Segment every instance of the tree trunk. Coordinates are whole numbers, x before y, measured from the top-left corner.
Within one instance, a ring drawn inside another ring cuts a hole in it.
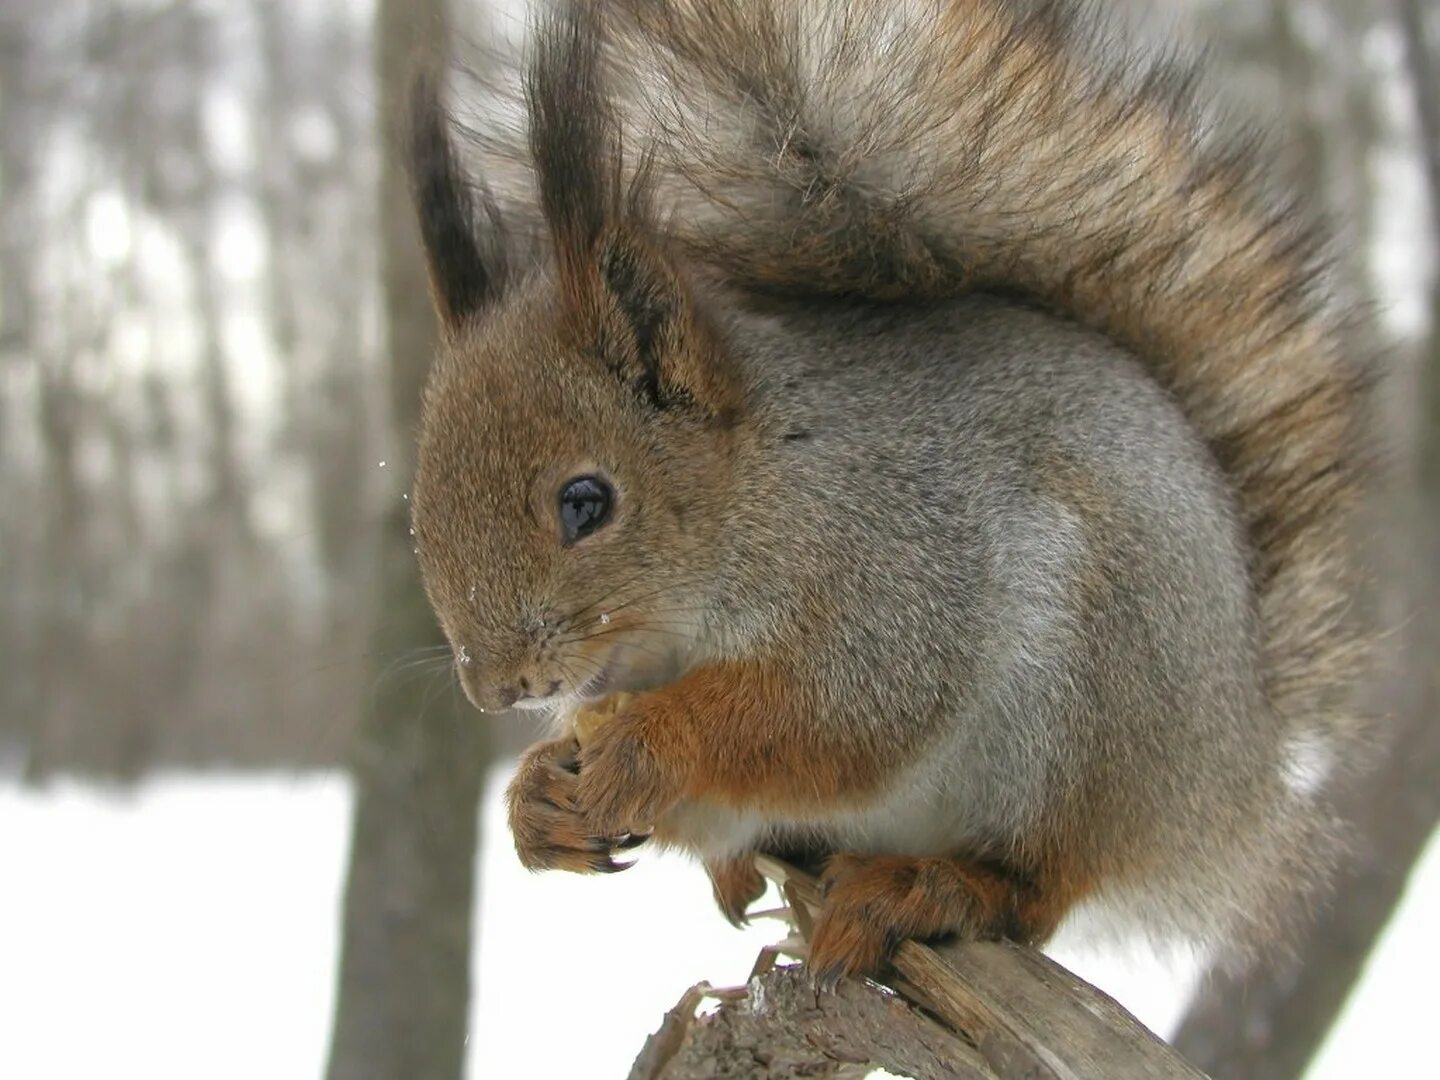
[[[378,678],[359,732],[354,777],[356,797],[342,939],[342,956],[328,1076],[333,1080],[404,1077],[419,1080],[450,1080],[462,1076],[469,1006],[473,880],[478,833],[477,808],[488,754],[483,726],[464,711],[454,689],[426,702],[411,681]],[[443,46],[443,13],[438,1],[382,0],[378,8],[376,40],[382,152],[380,203],[382,290],[387,318],[392,420],[397,443],[408,444],[416,420],[425,365],[434,343],[434,327],[399,154],[396,126],[415,49]],[[408,507],[395,491],[384,523],[371,654],[379,670],[398,653],[440,640],[417,577],[408,529]],[[387,475],[409,480],[408,454],[403,450],[387,453]]]

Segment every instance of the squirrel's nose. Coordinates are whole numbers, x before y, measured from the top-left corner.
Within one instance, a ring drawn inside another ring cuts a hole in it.
[[[472,704],[481,711],[496,711],[508,708],[522,697],[522,690],[514,686],[495,686],[482,665],[476,662],[463,647],[457,651],[456,668],[463,691]]]
[[[539,693],[528,676],[520,676],[516,682],[497,686],[489,679],[483,667],[477,664],[463,652],[457,658],[457,668],[461,685],[467,697],[480,711],[497,711],[509,708],[515,704],[553,696],[559,692],[561,685],[560,680],[552,680]]]
[[[539,692],[529,678],[521,676],[518,681],[518,687],[513,685],[500,688],[495,692],[498,698],[504,702],[503,708],[518,702],[534,701],[538,698],[547,698],[552,697],[559,692],[561,684],[559,680],[552,680],[544,687],[543,692]]]
[[[460,682],[467,697],[476,708],[483,712],[504,710],[512,705],[523,696],[515,687],[487,687],[481,680],[470,677],[462,671]]]

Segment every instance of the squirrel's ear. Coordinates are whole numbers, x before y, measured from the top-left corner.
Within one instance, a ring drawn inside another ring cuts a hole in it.
[[[474,187],[457,160],[451,138],[452,119],[439,100],[440,73],[430,68],[421,68],[412,79],[408,139],[408,165],[413,197],[429,271],[432,297],[445,330],[452,331],[493,300],[504,284],[505,265],[501,249],[502,234],[497,210],[487,191]]]
[[[535,30],[533,58],[526,84],[530,121],[530,140],[540,202],[554,245],[558,277],[575,335],[648,404],[660,409],[682,408],[712,417],[732,416],[737,402],[735,386],[713,334],[702,325],[680,273],[662,253],[650,226],[643,167],[627,182],[619,132],[601,77],[603,37],[598,4],[560,2]]]
[[[591,335],[598,357],[649,406],[663,410],[681,409],[717,418],[732,417],[740,398],[723,348],[695,309],[686,282],[661,254],[628,230],[616,230],[601,238],[591,279],[595,282],[593,302],[583,304],[582,324]]]

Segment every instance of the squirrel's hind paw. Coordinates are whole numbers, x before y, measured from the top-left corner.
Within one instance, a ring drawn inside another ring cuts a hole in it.
[[[877,976],[900,943],[907,939],[929,940],[952,937],[968,940],[1012,939],[1033,944],[1049,936],[1068,903],[1049,895],[1042,901],[1034,885],[1000,870],[955,857],[863,856],[843,854],[830,858],[821,881],[823,900],[809,946],[808,967],[817,986],[832,988],[844,976]]]

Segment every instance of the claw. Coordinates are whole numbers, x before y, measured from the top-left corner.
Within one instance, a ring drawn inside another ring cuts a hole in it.
[[[818,993],[832,994],[836,992],[844,973],[839,966],[831,966],[819,971],[813,971],[811,975],[811,983],[814,990]]]
[[[748,916],[744,913],[732,913],[722,909],[722,915],[730,925],[736,929],[742,930],[748,928],[750,924]]]
[[[612,846],[619,850],[629,850],[639,846],[644,843],[651,837],[652,833],[647,832],[643,833],[630,833],[612,842]]]

